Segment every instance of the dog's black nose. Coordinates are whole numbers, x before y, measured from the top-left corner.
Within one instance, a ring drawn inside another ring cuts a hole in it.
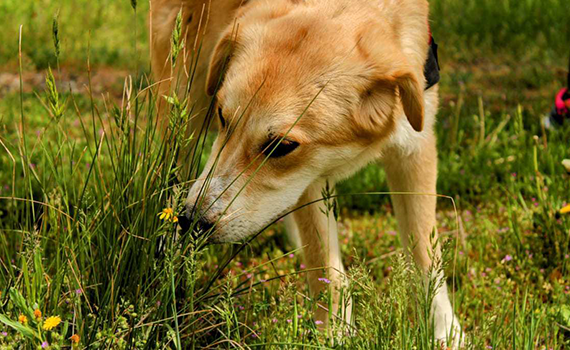
[[[200,234],[202,235],[210,232],[214,225],[210,222],[207,220],[203,218],[200,218],[197,224],[197,228]]]
[[[180,226],[181,230],[181,234],[186,234],[190,229],[192,222],[190,218],[188,218],[186,213],[178,217],[178,225]]]
[[[214,225],[214,224],[209,221],[205,218],[201,217],[195,224],[193,228],[197,233],[198,235],[202,235],[210,232]],[[189,217],[190,216],[186,213],[178,218],[178,223],[181,229],[181,234],[185,234],[189,232],[191,228],[193,223],[193,219]]]

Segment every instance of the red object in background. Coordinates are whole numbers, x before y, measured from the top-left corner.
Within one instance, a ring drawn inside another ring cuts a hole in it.
[[[568,89],[566,88],[562,88],[558,93],[556,97],[555,103],[555,107],[557,111],[558,115],[559,114],[565,115],[568,114],[568,109],[570,106],[570,99],[568,95]]]

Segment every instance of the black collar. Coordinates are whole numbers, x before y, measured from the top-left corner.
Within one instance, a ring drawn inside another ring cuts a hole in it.
[[[424,74],[426,81],[426,85],[425,90],[427,90],[436,84],[440,81],[440,69],[437,51],[438,47],[430,32],[430,40],[429,45],[428,56],[424,68]]]

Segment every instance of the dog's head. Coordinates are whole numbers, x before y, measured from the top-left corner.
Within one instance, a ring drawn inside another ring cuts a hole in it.
[[[216,111],[219,122],[219,133],[204,171],[191,189],[187,203],[187,212],[201,217],[201,222],[207,227],[217,223],[211,239],[218,242],[238,241],[256,232],[293,207],[310,184],[319,179],[347,176],[371,160],[370,150],[391,135],[399,118],[405,114],[414,130],[421,131],[423,127],[423,90],[417,76],[406,59],[392,26],[363,11],[330,8],[325,11],[289,0],[258,1],[244,8],[236,21],[240,26],[229,29],[221,38],[212,56],[206,92],[216,96]]]

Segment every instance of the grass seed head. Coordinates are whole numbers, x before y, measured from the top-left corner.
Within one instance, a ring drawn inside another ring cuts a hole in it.
[[[59,29],[58,22],[59,12],[56,12],[53,19],[52,26],[52,34],[54,46],[55,51],[56,59],[59,59],[60,53]]]
[[[177,59],[180,53],[184,47],[184,40],[182,37],[182,9],[180,9],[177,16],[172,34],[171,43],[171,58],[172,66],[175,67]]]

